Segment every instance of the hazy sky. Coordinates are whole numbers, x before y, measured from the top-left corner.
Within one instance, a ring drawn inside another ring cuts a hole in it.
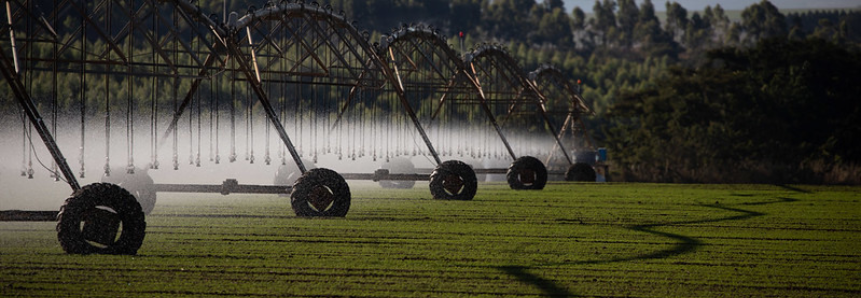
[[[861,0],[771,0],[771,3],[781,9],[818,8],[857,8],[861,7]],[[675,0],[689,11],[701,11],[708,5],[713,7],[718,3],[726,10],[742,10],[752,4],[759,2],[761,0]],[[567,11],[571,11],[575,6],[579,6],[585,12],[590,13],[596,0],[564,0]],[[657,11],[664,11],[667,0],[651,0]],[[644,0],[637,0],[638,6]]]

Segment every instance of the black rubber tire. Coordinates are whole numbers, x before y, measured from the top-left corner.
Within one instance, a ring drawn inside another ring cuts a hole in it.
[[[140,204],[144,214],[149,215],[153,210],[155,206],[157,198],[157,194],[153,179],[148,175],[147,171],[139,168],[135,169],[134,174],[128,174],[126,168],[116,168],[111,171],[111,176],[103,175],[100,180],[101,183],[108,183],[117,185],[123,188],[133,195]]]
[[[474,171],[477,169],[485,169],[484,165],[479,161],[475,159],[470,159],[472,160],[462,161],[465,163],[469,165]],[[487,181],[487,174],[480,174],[476,173],[476,179],[479,183]]]
[[[566,181],[585,182],[595,182],[597,178],[596,172],[594,168],[588,164],[584,163],[575,163],[574,165],[570,166],[566,172],[565,177]]]
[[[296,181],[302,174],[297,165],[292,160],[288,160],[286,165],[281,165],[276,172],[274,178],[273,185],[280,186],[289,186],[294,185]],[[307,170],[315,169],[316,167],[314,163],[310,160],[302,159],[303,163]],[[290,196],[288,194],[279,194],[279,196],[284,197]]]
[[[472,200],[476,194],[477,186],[477,181],[475,172],[468,164],[455,160],[450,160],[442,163],[437,166],[430,176],[429,187],[434,199],[443,200]],[[461,185],[456,192],[447,189],[451,184],[452,180]]]
[[[322,168],[316,168],[308,171],[303,175],[297,179],[293,186],[293,190],[291,194],[291,202],[293,210],[297,216],[310,217],[344,217],[349,212],[351,197],[349,187],[343,177],[333,170]],[[319,199],[321,192],[332,201],[322,204],[324,208],[315,207],[315,202],[320,202]]]
[[[84,187],[72,194],[61,208],[58,217],[57,231],[59,241],[64,251],[70,254],[102,254],[135,255],[143,242],[146,228],[145,216],[139,203],[128,191],[117,185],[105,183],[95,183]],[[94,246],[85,239],[81,226],[84,214],[96,208],[97,206],[110,208],[116,213],[122,225],[119,238],[114,242],[104,247]]]
[[[544,188],[547,182],[548,176],[547,170],[545,166],[541,161],[534,157],[528,156],[523,156],[516,159],[510,166],[506,175],[509,186],[513,189],[518,190],[540,190]],[[525,173],[531,176],[529,177],[524,177]]]
[[[389,161],[381,165],[380,169],[388,169],[390,174],[416,174],[416,167],[408,158],[393,158]],[[379,183],[381,187],[389,189],[409,189],[413,188],[417,181],[399,181],[381,180]]]

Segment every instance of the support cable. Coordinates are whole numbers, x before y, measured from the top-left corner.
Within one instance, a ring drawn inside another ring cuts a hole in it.
[[[151,158],[149,166],[152,169],[159,169],[158,154],[158,137],[157,132],[158,126],[157,122],[158,106],[158,81],[155,75],[152,78],[151,98],[150,133],[150,142]],[[152,21],[154,28],[153,33],[155,36],[155,40],[160,40],[159,35],[159,23],[156,17],[156,13],[152,13]],[[158,73],[157,62],[158,59],[156,51],[152,51],[153,73]]]
[[[85,36],[86,28],[86,22],[82,17],[81,24],[81,54],[80,61],[81,59],[80,80],[80,122],[81,126],[80,151],[79,160],[80,170],[79,175],[81,179],[85,178],[85,151],[86,145],[85,141],[86,121],[85,122],[86,114],[86,90],[87,92],[86,83],[86,40]]]
[[[201,167],[201,157],[202,135],[203,134],[202,127],[202,111],[201,104],[202,106],[201,90],[197,89],[195,93],[197,97],[197,119],[198,137],[197,148],[195,156],[195,167]],[[198,35],[195,39],[197,43],[196,44],[196,53],[201,53],[201,48],[202,40]],[[195,32],[199,27],[199,23],[195,23]]]
[[[28,150],[27,139],[28,141],[27,134],[29,128],[27,120],[24,111],[21,111],[21,116],[22,126],[21,124],[22,132],[22,155],[21,176],[24,177],[28,176]],[[32,179],[32,174],[31,177]]]
[[[111,173],[110,162],[110,152],[111,148],[110,144],[111,138],[111,113],[110,78],[107,71],[104,80],[105,84],[104,89],[106,99],[105,124],[105,157],[104,174],[109,177]],[[108,34],[112,34],[112,18],[110,17],[106,17],[106,26]],[[106,43],[107,60],[111,60],[112,52],[109,44]],[[107,4],[106,14],[110,16],[110,11],[112,11],[112,3],[110,0]],[[110,69],[112,67],[106,66]]]
[[[188,141],[189,145],[188,150],[188,165],[194,165],[194,123],[195,101],[199,99],[197,96],[199,94],[195,91],[193,95],[192,93],[189,98],[190,104],[188,115]]]
[[[285,123],[287,120],[287,84],[280,82],[281,90],[280,97],[280,112],[281,118],[280,123]],[[279,146],[279,156],[281,159],[281,165],[286,165],[286,146]],[[280,74],[284,74],[285,66],[287,64],[282,61],[280,62],[281,70]]]
[[[128,51],[129,55],[129,60],[127,68],[128,73],[126,78],[128,85],[126,118],[127,146],[127,152],[128,156],[127,161],[127,166],[126,170],[128,174],[134,174],[135,169],[134,160],[134,105],[133,101],[135,84],[133,75],[134,43],[134,18],[132,18],[129,31]],[[135,13],[130,10],[130,14]]]
[[[214,122],[214,114],[216,111],[215,106],[214,85],[213,83],[214,79],[211,75],[208,80],[209,80],[209,102],[208,106],[209,114],[209,161],[212,162],[214,161],[214,149],[213,144]]]
[[[172,154],[173,170],[179,170],[179,143],[178,134],[179,128],[173,130]],[[173,83],[173,96],[174,113],[175,115],[179,113],[178,93],[179,85],[179,71],[177,68],[174,72]],[[179,43],[177,35],[173,33],[173,47],[174,61],[179,61],[178,52],[178,45]],[[173,27],[178,29],[178,12],[175,10],[172,16]]]
[[[52,105],[52,133],[56,139],[57,132],[59,100],[58,87],[58,63],[52,63],[52,85],[51,89]],[[60,175],[56,161],[52,160],[51,172],[55,182],[60,180],[61,173]],[[54,61],[58,60],[58,42],[54,41],[52,44],[52,58]],[[52,17],[52,26],[56,26],[57,22],[57,13],[54,13]],[[58,6],[55,0],[53,2],[54,7]]]
[[[246,158],[250,164],[254,164],[255,160],[254,151],[254,125],[253,120],[253,104],[251,88],[250,84],[246,83],[246,108],[247,112],[246,121],[247,125],[246,146]],[[251,50],[253,51],[253,47]]]
[[[221,95],[220,89],[215,92],[215,105],[214,109],[215,117],[215,146],[214,144],[215,150],[215,164],[220,164],[220,116],[220,93]],[[217,78],[213,77],[212,79],[213,81]]]
[[[32,139],[28,136],[32,135],[32,128],[33,130],[32,123],[28,122],[27,127],[25,131],[26,137],[27,135],[28,152],[27,171],[27,175],[28,179],[33,179],[35,172],[33,168],[33,163],[34,147],[32,143]]]
[[[266,165],[271,165],[270,146],[270,129],[272,124],[270,122],[266,122],[265,127],[265,144],[264,161]],[[272,74],[267,72],[266,76],[269,83],[267,86],[267,94],[274,94],[272,91]]]
[[[235,162],[237,157],[236,150],[236,113],[236,79],[236,68],[235,61],[232,61],[233,66],[231,72],[232,76],[230,106],[230,110],[231,118],[230,122],[231,126],[231,137],[230,141],[231,145],[231,149],[229,157],[229,162],[231,163]]]
[[[33,154],[33,149],[32,140],[28,136],[27,140],[28,144],[27,171],[26,170],[28,179],[34,179],[34,171],[32,166]],[[33,72],[31,71],[26,73],[27,81],[27,85],[26,89],[28,94],[32,94],[33,88]],[[27,47],[26,60],[32,65],[29,65],[32,70],[35,63],[32,58],[33,56],[33,52],[35,47],[31,46]],[[26,28],[27,32],[32,32],[32,22],[31,18],[27,18]],[[32,134],[32,122],[28,122],[25,132],[25,135]],[[28,2],[28,10],[32,10],[32,2]]]
[[[201,157],[202,135],[203,134],[202,127],[202,110],[201,106],[202,104],[201,92],[202,91],[198,90],[195,92],[197,99],[197,149],[195,153],[194,165],[197,167],[201,167],[201,162],[200,155]]]
[[[111,140],[111,107],[110,84],[110,79],[109,75],[105,74],[104,83],[105,81],[104,90],[106,100],[105,105],[105,157],[104,174],[109,177],[111,172],[110,163],[110,152],[111,148],[110,144]],[[110,56],[110,52],[108,55]]]

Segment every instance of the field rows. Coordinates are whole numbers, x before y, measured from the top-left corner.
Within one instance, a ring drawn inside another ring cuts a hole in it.
[[[474,201],[456,202],[431,200],[425,184],[410,190],[385,190],[366,184],[353,185],[354,204],[346,219],[305,219],[292,216],[287,199],[271,196],[160,195],[156,210],[148,219],[147,237],[137,256],[75,256],[63,254],[57,242],[53,223],[0,223],[0,296],[56,297],[60,296],[123,297],[179,296],[312,297],[424,297],[480,296],[495,297],[568,296],[632,297],[697,296],[858,297],[861,293],[861,189],[854,187],[792,187],[739,185],[570,184],[557,183],[540,192],[513,191],[500,184],[482,184]]]

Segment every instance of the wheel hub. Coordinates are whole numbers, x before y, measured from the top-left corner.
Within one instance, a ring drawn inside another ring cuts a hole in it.
[[[116,213],[106,210],[98,208],[94,208],[84,212],[82,222],[84,222],[82,230],[84,239],[103,245],[108,246],[114,243],[119,230],[121,221],[119,217]]]
[[[535,171],[534,171],[530,169],[523,169],[519,171],[519,177],[521,182],[525,184],[532,184],[536,181],[536,176]]]
[[[452,194],[457,194],[464,188],[464,183],[460,176],[455,174],[449,174],[444,177],[443,182],[443,188],[447,191]]]
[[[334,201],[335,197],[331,190],[324,186],[320,185],[313,188],[310,193],[308,197],[308,201],[313,207],[319,211],[323,211],[327,209]]]

